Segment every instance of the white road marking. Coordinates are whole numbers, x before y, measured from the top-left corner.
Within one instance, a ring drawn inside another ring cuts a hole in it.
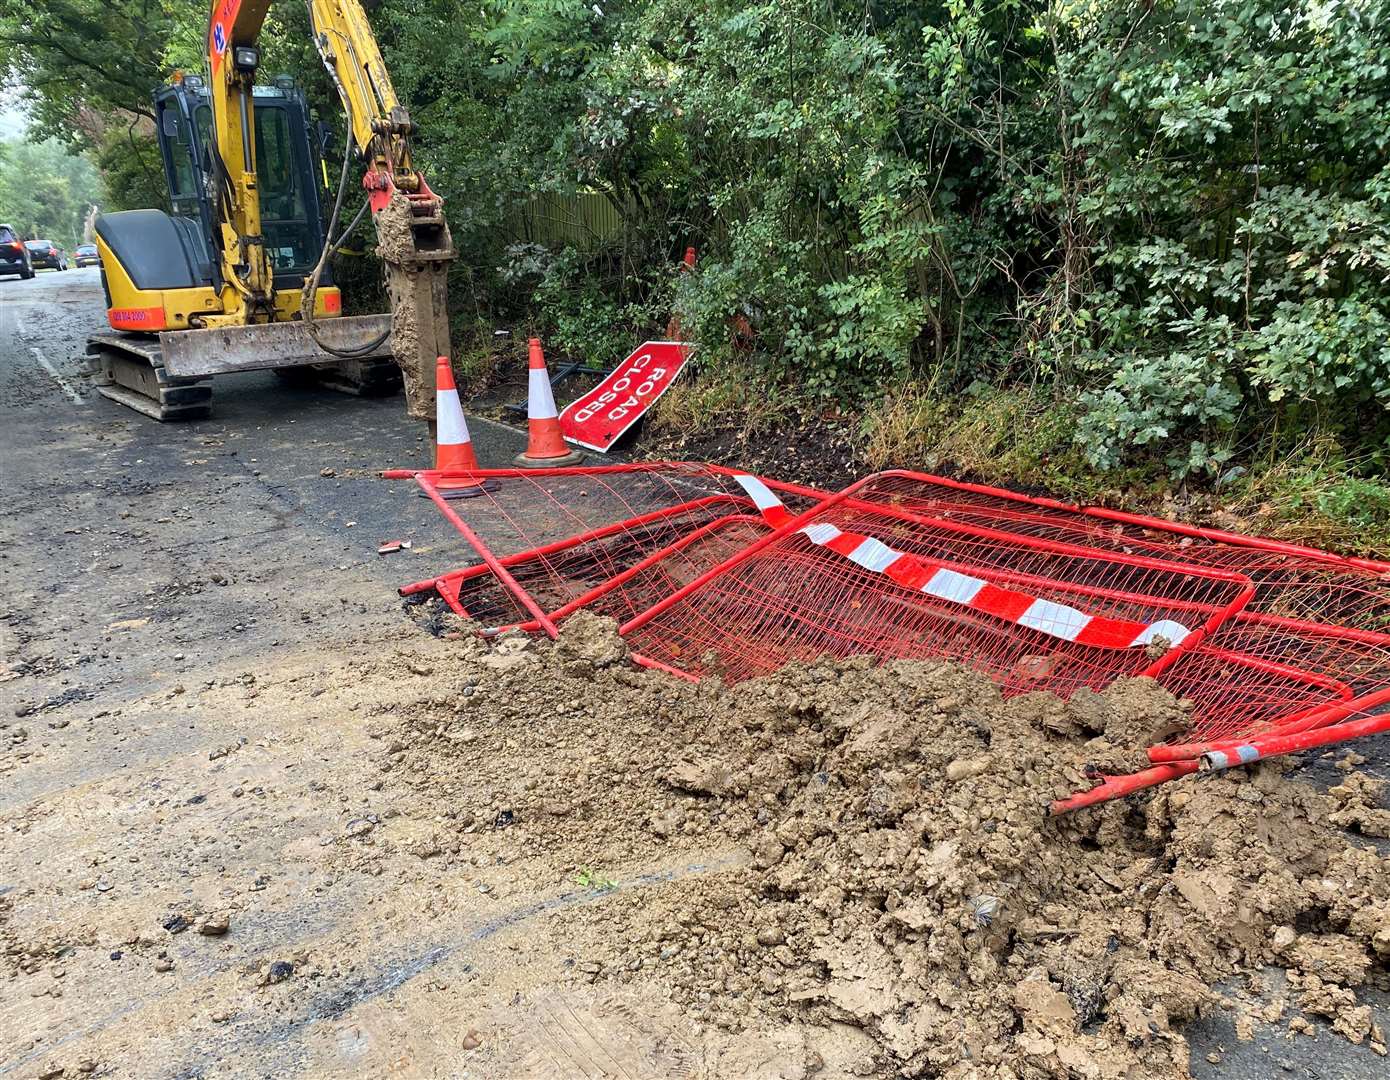
[[[84,398],[59,372],[43,354],[39,347],[31,345],[31,350],[39,363],[59,385],[75,404],[85,404]]]

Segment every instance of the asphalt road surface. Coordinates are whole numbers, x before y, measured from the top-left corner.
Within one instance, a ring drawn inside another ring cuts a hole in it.
[[[124,826],[103,819],[107,811],[162,820],[186,838],[186,849],[156,872],[189,878],[198,838],[232,830],[227,813],[200,804],[167,810],[169,788],[206,771],[218,745],[276,733],[274,716],[236,733],[182,707],[179,696],[132,724],[118,714],[128,703],[240,672],[265,671],[309,646],[423,635],[404,615],[395,587],[473,561],[411,482],[381,481],[380,469],[428,464],[431,453],[423,426],[404,417],[404,398],[360,399],[329,390],[288,386],[266,371],[217,378],[210,420],[162,425],[96,394],[86,370],[85,335],[106,328],[99,270],[91,267],[0,281],[0,674],[0,722],[0,896],[26,894],[43,919],[74,920],[76,895],[67,877],[71,864],[109,865],[115,851],[154,870],[160,859],[121,847]],[[70,1040],[117,1029],[137,1003],[120,1001],[128,985],[69,986],[55,1009],[42,1009],[22,990],[0,995],[0,1077],[30,1077]],[[301,814],[247,829],[217,856],[222,877],[240,882],[274,879],[260,896],[284,889],[279,917],[248,929],[248,944],[303,940],[339,917],[294,882],[284,848],[316,827]],[[211,1072],[172,1066],[165,1075],[279,1075],[290,1059],[281,1051],[272,1066],[231,1067],[252,1051],[229,1036],[216,1048],[192,1030],[170,1044],[169,1062],[212,1058]],[[483,464],[504,464],[525,445],[521,433],[483,420],[470,425]],[[80,807],[45,851],[24,838],[37,821]],[[412,539],[412,550],[380,557],[378,545],[392,539]]]
[[[216,378],[211,419],[162,425],[98,395],[86,373],[85,336],[106,328],[99,269],[84,268],[0,281],[0,437],[5,485],[0,493],[0,577],[6,585],[9,630],[66,664],[45,686],[24,679],[23,694],[38,700],[68,692],[98,704],[205,664],[294,642],[326,618],[339,627],[400,618],[394,585],[428,575],[450,541],[429,501],[412,497],[413,483],[380,481],[380,469],[429,464],[431,452],[424,427],[404,417],[403,398],[361,399],[324,389],[289,385],[265,371]],[[520,432],[476,418],[469,425],[482,463],[501,465],[525,445]],[[109,642],[94,640],[93,623],[137,619],[158,614]],[[413,550],[385,559],[375,553],[381,540],[413,539]],[[340,604],[334,594],[350,582],[353,603]],[[455,544],[459,563],[473,561]]]
[[[394,586],[470,560],[427,501],[414,496],[409,483],[380,481],[381,468],[427,464],[430,452],[423,429],[405,418],[402,398],[367,400],[284,384],[267,372],[216,379],[211,419],[163,426],[98,396],[85,372],[84,336],[105,326],[99,270],[92,268],[0,281],[0,669],[17,671],[0,684],[0,820],[9,833],[0,848],[0,895],[26,889],[57,908],[64,889],[54,884],[51,852],[24,848],[28,825],[49,806],[99,804],[113,815],[150,813],[158,790],[192,761],[206,762],[215,736],[177,704],[176,690],[220,671],[262,668],[312,643],[420,633],[404,616]],[[1219,1014],[1193,1030],[1193,1075],[1241,1080],[1285,1076],[1354,1080],[1390,1075],[1386,1061],[1334,1037],[1288,1038],[1282,1028],[1261,1030],[1253,1042],[1240,1043]],[[32,1076],[65,1041],[120,1022],[120,1003],[95,1004],[72,986],[64,1004],[37,1006],[17,990],[0,1007],[0,1078]],[[289,1075],[288,1060],[229,1031],[217,1043],[191,1029],[168,1036],[170,1076],[233,1075],[243,1059],[252,1075]],[[293,823],[268,819],[264,830],[218,853],[227,879],[275,875]],[[475,419],[472,432],[483,464],[504,464],[524,444],[519,432]],[[347,915],[296,894],[286,885],[282,924],[307,934]],[[100,722],[123,705],[166,689],[175,697],[135,725]],[[194,796],[179,812],[184,828],[219,828]],[[382,558],[377,545],[390,539],[412,539],[413,549]],[[1383,739],[1370,768],[1385,776]],[[1390,1029],[1382,995],[1377,1022]]]

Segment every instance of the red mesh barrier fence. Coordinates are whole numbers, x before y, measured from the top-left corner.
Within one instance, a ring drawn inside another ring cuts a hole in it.
[[[1067,640],[898,583],[794,531],[673,604],[623,628],[632,643],[643,652],[678,667],[669,646],[679,643],[682,655],[717,653],[723,677],[730,682],[774,670],[792,659],[869,654],[881,657],[943,657],[981,668],[1011,691],[1045,689],[1064,694],[1084,685],[1100,689],[1122,675],[1154,674],[1187,647],[1201,628],[1219,626],[1251,593],[1248,581],[1238,575],[1148,560],[1148,564],[1051,543],[1028,544],[968,527],[913,520],[893,511],[871,513],[841,505],[810,517],[807,525],[829,524],[879,540],[891,548],[961,574],[1093,615],[1145,624],[1169,621],[1186,625],[1194,635],[1171,650],[1103,648]]]
[[[434,488],[438,473],[413,474],[483,562],[405,587],[403,593],[435,590],[456,610],[495,630],[509,625],[554,634],[555,623],[581,607],[617,618],[638,662],[690,678],[717,677],[730,683],[773,671],[789,662],[858,655],[949,659],[985,671],[1009,693],[1043,689],[1066,696],[1082,686],[1100,690],[1124,676],[1148,675],[1191,704],[1191,729],[1148,751],[1155,768],[1127,777],[1096,777],[1096,787],[1056,806],[1060,810],[1097,802],[1207,766],[1216,768],[1390,727],[1390,565],[1101,509],[1083,508],[921,474],[896,472],[873,475],[833,495],[706,465],[665,463],[551,471],[493,470],[467,475],[481,484],[474,498],[445,502]]]
[[[552,623],[582,606],[625,622],[744,548],[769,530],[730,471],[701,465],[677,463],[548,470],[492,470],[474,474],[483,481],[469,499],[435,497],[445,512],[466,520],[465,539],[478,555],[490,554],[507,574],[501,575],[484,562],[403,587],[404,595],[436,590],[457,613],[479,620],[490,633],[512,626],[548,631],[537,611]],[[791,507],[813,506],[816,496],[788,488],[782,492]],[[422,475],[427,493],[434,490],[427,473]]]

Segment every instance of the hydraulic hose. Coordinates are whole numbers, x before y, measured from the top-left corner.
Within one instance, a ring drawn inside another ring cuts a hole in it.
[[[346,348],[332,346],[320,339],[314,317],[315,300],[321,277],[331,254],[357,227],[369,208],[370,200],[365,201],[347,227],[335,238],[333,234],[339,219],[346,192],[351,158],[351,128],[350,123],[345,138],[344,158],[336,197],[325,234],[325,243],[317,263],[304,284],[301,305],[301,316],[311,336],[319,347],[330,354],[347,359],[357,359],[376,353],[390,337],[390,329],[377,336],[374,340],[363,345]]]

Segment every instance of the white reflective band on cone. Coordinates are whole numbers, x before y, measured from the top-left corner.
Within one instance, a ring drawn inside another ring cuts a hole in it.
[[[558,416],[547,371],[542,368],[529,369],[528,382],[528,419],[534,420],[555,418]]]
[[[436,443],[442,445],[455,445],[468,443],[470,438],[457,390],[437,390],[436,426],[437,430]]]

